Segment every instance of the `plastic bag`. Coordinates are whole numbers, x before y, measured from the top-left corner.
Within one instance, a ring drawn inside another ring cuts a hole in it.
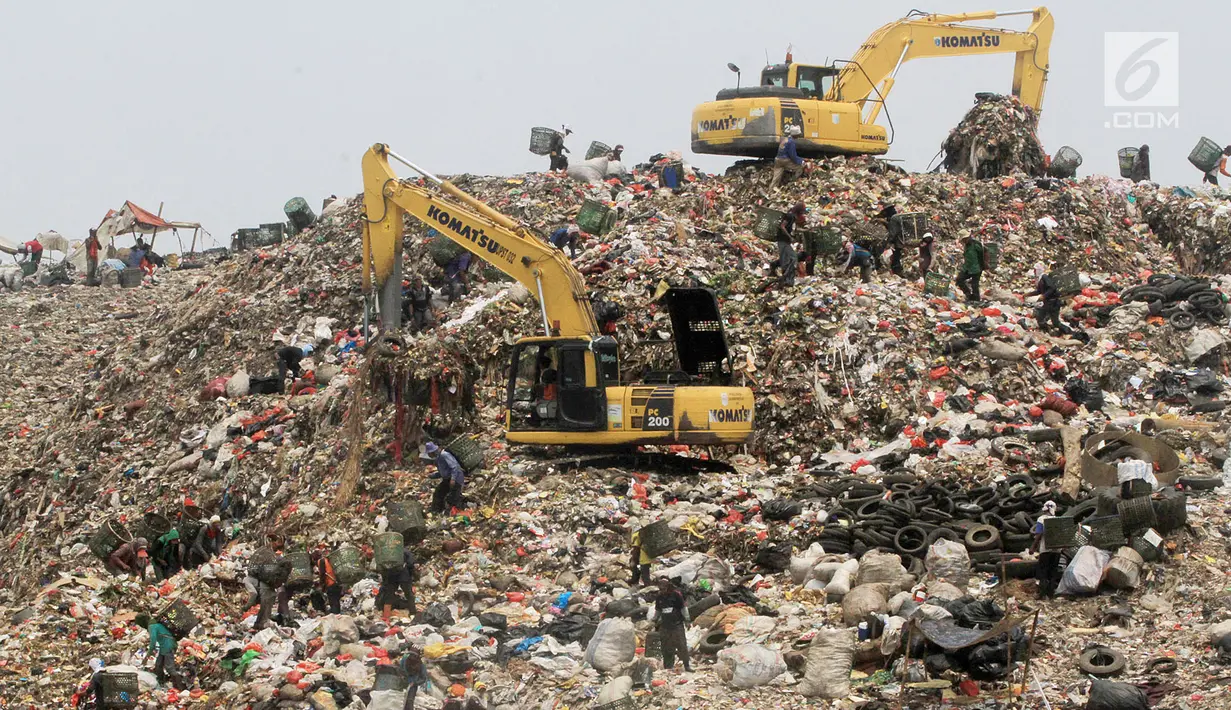
[[[569,166],[566,171],[569,178],[583,182],[602,182],[605,177],[609,160],[605,157],[600,157],[589,160],[580,162]]]
[[[839,699],[847,697],[850,693],[850,675],[856,641],[856,635],[853,629],[821,630],[816,633],[809,646],[804,679],[799,688],[801,694],[806,697],[820,697],[828,699]]]
[[[618,618],[616,619],[606,619],[600,622],[586,649],[584,660],[596,669],[603,672],[609,671],[634,659],[636,648],[636,637],[633,622],[627,619]]]
[[[961,626],[974,629],[989,629],[996,625],[1005,616],[1003,611],[993,600],[978,600],[965,605],[961,611],[956,616],[956,622]]]
[[[964,545],[955,541],[942,539],[935,542],[928,549],[925,559],[925,567],[931,578],[945,581],[960,587],[964,587],[968,584],[971,570],[969,554]]]
[[[372,691],[370,695],[370,701],[367,705],[367,710],[403,710],[405,702],[406,691],[388,690],[382,690],[378,691]]]
[[[750,615],[738,620],[729,634],[728,642],[733,645],[760,643],[766,642],[776,626],[776,621],[773,617]]]
[[[855,560],[849,560],[840,567],[834,574],[830,581],[825,587],[826,594],[832,597],[840,598],[849,593],[854,575],[859,571],[859,562]]]
[[[819,558],[825,553],[820,543],[813,542],[810,547],[799,554],[791,558],[790,567],[791,578],[797,584],[803,584],[809,577]]]
[[[780,653],[760,645],[744,645],[722,650],[717,655],[717,673],[719,678],[738,688],[750,688],[765,685],[787,671],[787,667]]]
[[[762,518],[766,520],[783,521],[788,521],[802,513],[804,507],[800,503],[786,499],[774,499],[764,503],[761,507],[762,509]]]
[[[1139,687],[1125,683],[1096,679],[1092,682],[1085,710],[1149,710],[1148,695]]]
[[[754,559],[755,563],[761,567],[773,573],[778,573],[787,569],[790,564],[790,545],[785,544],[772,544],[766,545],[759,550]]]
[[[452,614],[448,607],[441,603],[438,602],[430,604],[415,616],[414,621],[415,624],[426,624],[436,628],[440,628],[452,625],[454,621]]]
[[[1074,595],[1093,594],[1097,591],[1112,555],[1108,552],[1091,546],[1083,546],[1077,552],[1065,570],[1057,589],[1057,594],[1064,595]]]

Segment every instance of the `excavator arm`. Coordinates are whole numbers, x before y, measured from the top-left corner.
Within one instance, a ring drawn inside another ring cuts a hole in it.
[[[554,248],[510,218],[479,201],[456,186],[425,171],[390,150],[386,144],[374,144],[362,158],[365,210],[363,218],[363,287],[369,296],[375,291],[382,330],[395,331],[400,327],[404,214],[411,215],[525,286],[540,304],[545,335],[561,337],[597,336],[599,332],[583,278],[560,249]],[[415,182],[400,180],[389,165],[392,157],[421,175],[423,179]]]
[[[883,26],[869,37],[850,61],[844,67],[826,99],[858,103],[867,123],[875,122],[894,83],[897,71],[904,62],[919,58],[1015,53],[1016,57],[1012,93],[1037,112],[1041,111],[1049,64],[1049,51],[1055,21],[1045,6],[1030,10],[1000,13],[993,11],[948,15],[909,15],[903,19]],[[964,23],[1030,13],[1033,21],[1024,32],[971,26]]]

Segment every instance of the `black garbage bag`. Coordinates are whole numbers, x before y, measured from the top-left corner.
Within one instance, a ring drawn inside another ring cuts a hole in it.
[[[989,641],[974,647],[970,650],[965,664],[968,672],[973,679],[980,681],[992,681],[1005,677],[1008,673],[1008,643]]]
[[[957,624],[967,628],[982,629],[989,629],[996,625],[1005,616],[1003,611],[993,600],[978,600],[965,605],[955,616]]]
[[[767,544],[760,549],[754,559],[755,563],[761,567],[773,573],[779,573],[789,568],[791,555],[791,546],[787,544]]]
[[[611,601],[604,609],[604,613],[607,618],[626,617],[633,617],[638,610],[642,608],[635,598],[627,597],[625,598]]]
[[[1147,694],[1139,687],[1126,683],[1096,679],[1092,682],[1085,710],[1149,710]]]
[[[452,614],[448,607],[441,603],[438,602],[430,604],[417,614],[414,619],[414,624],[427,624],[435,628],[439,628],[452,625],[454,621]]]
[[[550,635],[565,644],[576,641],[584,647],[595,633],[598,624],[598,620],[587,615],[578,613],[556,618],[542,628],[538,635]]]
[[[480,613],[478,618],[482,626],[495,629],[502,631],[507,630],[507,617],[503,614],[488,612]]]
[[[774,499],[764,503],[761,507],[762,517],[767,520],[782,521],[788,521],[801,514],[803,509],[801,503],[786,499]]]

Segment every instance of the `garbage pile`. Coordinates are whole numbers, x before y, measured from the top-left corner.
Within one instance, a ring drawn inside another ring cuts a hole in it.
[[[1181,273],[1124,180],[911,175],[864,158],[824,160],[770,198],[767,172],[741,168],[725,178],[695,174],[671,188],[646,171],[592,185],[550,175],[456,178],[460,187],[544,234],[577,219],[589,201],[609,210],[583,238],[575,262],[593,292],[618,305],[623,376],[673,368],[670,319],[655,297],[666,286],[709,286],[720,298],[735,381],[757,392],[756,435],[745,451],[720,455],[729,466],[679,478],[640,465],[578,464],[555,454],[507,448],[500,435],[509,351],[516,337],[537,334],[534,298],[489,268],[472,268],[468,294],[449,298],[431,230],[410,220],[406,273],[433,283],[434,325],[404,337],[396,355],[365,353],[358,257],[360,200],[338,200],[302,234],[197,269],[156,275],[138,289],[33,288],[0,297],[5,352],[53,352],[54,358],[12,359],[0,377],[13,405],[0,410],[0,542],[3,546],[0,697],[38,707],[66,707],[94,656],[136,669],[141,695],[157,706],[401,707],[398,682],[386,665],[413,648],[426,660],[421,702],[509,708],[618,703],[773,707],[787,694],[939,703],[942,698],[999,693],[1034,639],[1029,704],[1079,704],[1091,690],[1077,663],[1091,637],[1129,657],[1129,679],[1163,653],[1181,664],[1171,681],[1194,707],[1226,701],[1207,685],[1209,626],[1223,620],[1218,590],[1201,583],[1224,570],[1225,494],[1198,492],[1221,483],[1228,441],[1219,403],[1226,327],[1205,315],[1201,329],[1178,330],[1151,309],[1168,287],[1185,312],[1213,314],[1227,283],[1150,277]],[[781,208],[800,199],[810,208],[808,230],[833,230],[842,242],[866,231],[884,206],[925,214],[937,241],[936,271],[951,277],[965,233],[998,245],[999,266],[985,277],[985,304],[927,292],[907,253],[908,275],[860,285],[832,252],[817,254],[816,275],[782,287],[768,275],[774,245],[752,234],[759,208]],[[378,622],[375,546],[403,504],[431,501],[425,440],[451,445],[461,434],[484,453],[467,482],[465,508],[424,523],[415,617]],[[308,592],[290,601],[296,619],[256,633],[244,581],[252,556],[273,537],[294,549],[353,546],[364,563],[335,616],[314,612]],[[132,532],[150,511],[176,521],[191,509],[221,518],[230,543],[217,559],[158,582],[108,573],[91,545],[115,522]],[[652,561],[653,574],[677,578],[690,610],[686,637],[695,673],[662,668],[663,632],[647,617],[655,592],[631,583],[630,536],[663,522],[675,541]],[[1108,593],[1061,605],[1037,598],[1036,526],[1050,501],[1070,527],[1063,566],[1079,594]],[[156,615],[182,600],[199,622],[177,641],[183,689],[151,679],[147,633],[130,623],[142,612]],[[1042,334],[1026,301],[1038,260],[1074,272],[1063,315],[1074,337]],[[280,392],[271,380],[277,348],[312,344],[302,377]],[[1160,446],[1108,442],[1130,429]],[[1138,464],[1122,490],[1118,466],[1134,462]]]
[[[1138,186],[1133,192],[1143,218],[1160,241],[1174,253],[1177,263],[1185,272],[1197,274],[1224,274],[1231,263],[1231,251],[1227,251],[1228,237],[1231,233],[1231,205],[1226,194],[1218,190],[1197,192],[1185,187],[1169,187],[1145,184]]]
[[[942,145],[945,156],[943,164],[947,172],[979,179],[986,179],[1019,173],[1040,178],[1046,173],[1046,156],[1037,137],[1037,116],[1032,108],[1024,104],[1016,96],[981,93],[976,95],[976,104],[951,132]]]

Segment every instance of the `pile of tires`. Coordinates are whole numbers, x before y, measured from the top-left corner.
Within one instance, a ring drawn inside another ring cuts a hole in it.
[[[1121,293],[1120,298],[1123,303],[1143,302],[1148,304],[1150,314],[1167,319],[1170,325],[1178,330],[1189,330],[1201,322],[1219,326],[1226,325],[1231,319],[1227,314],[1226,300],[1221,292],[1217,291],[1207,279],[1179,276],[1155,274],[1145,284],[1132,287]]]

